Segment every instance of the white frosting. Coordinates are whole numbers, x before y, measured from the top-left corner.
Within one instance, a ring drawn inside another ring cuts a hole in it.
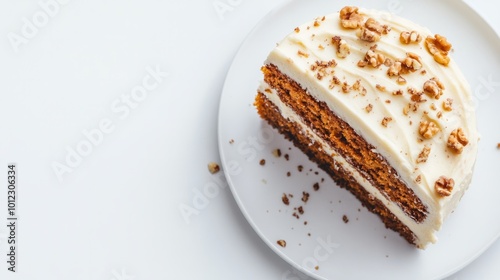
[[[400,43],[399,36],[402,31],[417,31],[423,38],[435,35],[428,30],[407,20],[382,12],[360,9],[365,18],[372,17],[382,24],[390,27],[391,31],[377,42],[377,51],[394,60],[404,58],[408,52],[419,54],[423,68],[413,73],[402,75],[406,80],[406,85],[397,84],[396,78],[387,76],[387,67],[383,65],[377,68],[369,66],[360,67],[356,64],[364,58],[365,54],[374,43],[362,42],[357,36],[355,30],[340,27],[338,12],[319,19],[298,27],[300,31],[291,33],[269,54],[266,64],[276,65],[280,71],[295,80],[315,98],[326,103],[332,111],[348,123],[392,165],[399,175],[423,202],[429,212],[425,221],[418,224],[410,218],[395,204],[389,201],[358,174],[352,166],[349,170],[367,190],[386,204],[396,216],[412,230],[417,237],[417,245],[424,248],[427,243],[436,241],[435,232],[441,227],[443,220],[456,206],[470,182],[476,157],[478,136],[474,110],[469,86],[453,59],[447,67],[436,63],[425,47],[423,42],[408,45]],[[409,87],[422,91],[424,82],[436,76],[444,86],[443,95],[437,100],[424,94],[426,102],[421,103],[417,111],[403,114],[403,108],[411,102],[411,95],[406,91]],[[446,145],[450,132],[461,127],[469,141],[461,154],[452,153]],[[421,137],[418,132],[419,123],[425,118],[429,118],[439,125],[440,131],[431,139],[420,141]],[[435,182],[442,175],[453,179],[455,184],[451,196],[440,197],[434,189]],[[318,61],[328,62],[334,59],[338,65],[332,68],[334,72],[319,80],[311,67]],[[330,88],[333,75],[352,86],[358,79],[362,87],[366,89],[365,96],[355,89],[345,94],[339,85]],[[332,42],[333,36],[339,36],[350,46],[350,54],[345,58],[339,58],[336,54],[337,49]],[[281,104],[280,108],[285,116],[302,125],[304,129],[314,140],[323,144],[325,150],[331,149],[302,124],[298,118]],[[425,145],[432,149],[426,163],[417,163],[417,159]],[[453,111],[443,111],[442,102],[448,98],[453,99]],[[385,127],[381,123],[385,117],[393,119]],[[403,90],[403,96],[393,96],[392,91]],[[369,103],[374,107],[368,113],[365,108]],[[376,88],[377,84],[385,87],[385,92]],[[340,163],[346,160],[336,158]],[[269,97],[277,95],[265,93]],[[280,104],[274,97],[273,102]],[[420,183],[415,179],[421,177]],[[438,112],[443,115],[438,118]]]

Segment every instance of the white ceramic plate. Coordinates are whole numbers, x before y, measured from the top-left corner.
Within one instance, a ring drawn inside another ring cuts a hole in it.
[[[274,10],[259,23],[240,48],[228,73],[220,104],[219,127],[219,142],[223,168],[234,196],[244,215],[260,237],[282,258],[293,266],[283,275],[282,279],[303,279],[301,272],[319,279],[437,279],[445,277],[462,268],[482,253],[500,235],[500,202],[500,185],[497,174],[500,163],[500,150],[496,147],[500,140],[500,40],[487,24],[472,10],[461,1],[412,1],[408,0],[374,1],[331,1],[309,0],[288,2]],[[370,213],[348,192],[338,187],[300,152],[259,118],[253,105],[256,89],[261,78],[260,68],[268,53],[278,41],[300,24],[324,14],[337,11],[346,4],[391,11],[428,27],[434,32],[445,35],[454,46],[453,56],[462,69],[474,92],[478,111],[478,125],[481,135],[478,160],[472,184],[456,211],[448,218],[438,235],[439,241],[424,251],[416,249],[405,242],[398,234],[386,229],[378,217]],[[284,193],[292,196],[288,206],[281,201]],[[298,219],[293,216],[301,205],[305,212]],[[279,148],[283,154],[280,158],[274,157],[272,151]],[[301,200],[304,191],[311,195],[306,203]],[[277,240],[285,240],[287,245],[283,248],[277,244]],[[320,190],[313,190],[313,184],[319,182]],[[346,224],[343,220],[344,215],[350,220]],[[302,173],[298,169],[299,165],[303,166]],[[260,164],[263,158],[266,165]]]

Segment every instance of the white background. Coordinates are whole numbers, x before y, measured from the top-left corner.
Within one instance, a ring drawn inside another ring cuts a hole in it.
[[[207,162],[219,161],[217,131],[218,104],[225,76],[233,57],[247,34],[266,13],[284,1],[245,0],[141,1],[52,0],[30,1],[0,2],[0,162],[0,180],[6,180],[8,163],[16,163],[18,170],[18,230],[17,273],[7,272],[8,234],[6,184],[0,184],[0,279],[100,279],[104,280],[197,279],[299,279],[292,268],[263,243],[241,214],[228,187],[224,187],[218,175],[211,175],[207,169]],[[499,279],[500,240],[468,266],[448,279]],[[466,0],[500,33],[500,19],[495,14],[494,2]],[[219,186],[219,191],[204,201],[198,198],[207,186]],[[398,2],[389,0],[388,6]]]

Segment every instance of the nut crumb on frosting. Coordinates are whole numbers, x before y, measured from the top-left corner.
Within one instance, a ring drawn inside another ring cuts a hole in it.
[[[377,89],[382,92],[385,92],[386,91],[386,87],[379,84],[377,84],[375,85],[376,89]]]
[[[297,53],[299,56],[307,58],[309,57],[309,54],[304,52],[300,50],[298,50]]]
[[[449,64],[450,60],[447,53],[451,50],[452,46],[447,40],[446,37],[442,36],[438,34],[435,34],[434,37],[428,36],[425,40],[425,45],[428,51],[433,57],[436,62],[442,65],[446,66]]]
[[[391,122],[393,119],[390,117],[384,117],[381,123],[383,125],[381,126],[387,127],[389,122]]]
[[[220,167],[217,163],[213,162],[209,162],[211,163],[208,163],[208,169],[211,174],[215,174],[219,172],[220,171]]]
[[[346,6],[340,10],[340,12],[339,16],[341,21],[341,25],[345,28],[350,29],[356,29],[362,25],[364,19],[362,15],[358,13],[358,8],[353,6]]]
[[[461,154],[464,148],[469,142],[465,134],[461,128],[460,128],[453,130],[450,135],[447,142],[447,147],[451,149],[455,154]]]
[[[379,22],[372,18],[368,18],[365,23],[360,29],[358,33],[358,36],[361,40],[369,42],[376,42],[380,40],[381,36],[389,33],[391,29],[391,28],[386,25],[383,25],[379,23]]]
[[[429,95],[429,96],[433,98],[438,99],[443,95],[443,91],[445,88],[438,78],[434,77],[425,82],[423,88],[425,93]]]
[[[452,111],[452,109],[453,99],[449,98],[448,98],[444,101],[443,102],[442,106],[445,111]]]
[[[417,43],[421,42],[422,40],[422,36],[416,31],[404,31],[400,33],[400,42],[404,44]]]
[[[417,160],[415,161],[418,163],[424,163],[426,162],[431,151],[431,148],[426,145],[425,145],[423,149],[418,156]]]
[[[421,175],[418,175],[415,180],[418,184],[421,183],[422,177]]]
[[[422,137],[426,139],[430,139],[436,135],[440,130],[440,129],[437,124],[433,121],[421,121],[419,127],[419,133]]]
[[[332,38],[332,42],[334,46],[335,46],[337,50],[336,53],[339,58],[346,58],[350,53],[350,48],[346,41],[344,40],[339,36],[335,36]]]
[[[373,110],[373,105],[372,104],[368,104],[365,108],[366,112],[369,113]]]
[[[434,187],[437,193],[442,197],[443,197],[451,195],[454,185],[454,180],[451,178],[446,177],[444,176],[440,176],[438,180],[435,183]]]
[[[259,162],[260,165],[263,166],[265,165],[266,161],[265,159],[261,159]]]

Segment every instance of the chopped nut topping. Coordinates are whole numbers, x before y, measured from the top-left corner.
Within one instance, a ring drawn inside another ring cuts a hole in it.
[[[431,110],[434,110],[434,112],[437,108],[435,104],[433,102],[430,106]]]
[[[285,246],[286,248],[286,241],[284,240],[278,240],[277,243],[278,245],[284,248]]]
[[[431,148],[426,145],[425,145],[423,149],[419,155],[416,161],[418,163],[424,163],[426,162],[431,151]]]
[[[390,117],[384,117],[381,123],[383,125],[381,126],[387,127],[389,122],[391,122],[393,119]]]
[[[398,76],[402,74],[407,74],[411,72],[414,72],[421,69],[422,67],[421,59],[418,55],[414,53],[408,52],[405,58],[396,60],[389,68],[387,72],[388,77],[389,76]]]
[[[406,84],[407,80],[406,82],[406,79],[401,76],[398,76],[397,80],[396,81],[399,85],[403,85]]]
[[[358,91],[363,88],[361,85],[361,80],[358,79],[352,86],[352,89]]]
[[[425,82],[423,88],[425,93],[426,93],[431,97],[437,99],[439,99],[442,94],[443,94],[444,86],[439,80],[438,78],[434,77],[429,80]]]
[[[339,16],[341,21],[341,25],[345,28],[352,29],[356,29],[362,25],[364,19],[362,15],[358,13],[358,8],[353,6],[347,6],[343,8],[342,8]]]
[[[395,61],[389,68],[387,72],[387,75],[390,76],[399,76],[402,70],[402,65],[400,61]]]
[[[358,36],[359,36],[360,39],[369,42],[375,42],[380,40],[380,34],[365,27],[361,27],[361,29]]]
[[[336,86],[334,85],[340,85],[342,84],[339,78],[338,80],[338,77],[334,76],[333,76],[329,86],[330,89],[332,89]]]
[[[342,92],[347,94],[348,93],[352,90],[352,87],[348,85],[350,84],[346,83],[348,82],[344,82],[342,85]]]
[[[297,27],[293,30],[297,33],[301,32],[300,31],[300,28],[298,27]]]
[[[452,46],[447,40],[446,37],[442,36],[436,33],[434,37],[428,36],[425,41],[425,44],[428,51],[433,57],[435,61],[445,66],[449,65],[450,59],[448,56],[448,52],[451,50]]]
[[[444,101],[443,102],[442,106],[445,111],[452,111],[452,107],[453,99],[449,98],[448,98]]]
[[[422,179],[421,176],[422,175],[418,175],[415,180],[417,183],[420,183]]]
[[[373,107],[373,105],[372,104],[368,104],[365,108],[366,112],[369,113],[372,111]]]
[[[215,174],[219,172],[220,171],[220,167],[217,163],[213,162],[209,162],[211,163],[208,163],[208,169],[211,174]]]
[[[266,162],[265,159],[261,159],[259,163],[261,166],[264,166]]]
[[[424,93],[419,91],[415,89],[410,87],[409,89],[408,87],[408,91],[411,95],[411,100],[418,103],[426,102],[427,100],[423,98]]]
[[[437,193],[442,197],[443,197],[451,195],[454,185],[454,180],[451,178],[446,177],[444,176],[440,176],[438,180],[435,183],[434,187]]]
[[[317,61],[309,67],[313,71],[317,71],[316,78],[319,80],[321,80],[326,76],[334,73],[334,70],[329,68],[334,68],[337,64],[336,60],[332,60],[327,62],[323,61]],[[330,70],[330,71],[327,70],[331,69]]]
[[[382,25],[374,19],[369,17],[365,23],[365,27],[369,29],[370,30],[382,35],[385,35],[389,33],[391,29],[386,25]]]
[[[447,145],[454,153],[458,154],[462,153],[463,149],[469,142],[462,129],[460,128],[459,128],[452,131],[448,139]]]
[[[370,50],[366,53],[366,54],[365,58],[369,64],[370,65],[375,68],[377,68],[381,65],[384,64],[385,60],[386,60],[384,55],[380,53],[375,53],[374,51]]]
[[[403,95],[403,91],[400,89],[394,91],[393,90],[392,95],[397,96],[399,96]]]
[[[410,31],[412,32],[406,31],[404,31],[400,33],[400,42],[404,44],[417,43],[421,42],[422,40],[422,38],[420,34],[416,31]]]
[[[411,104],[410,103],[406,105],[403,109],[403,113],[406,117],[410,111],[411,107]]]
[[[407,70],[404,72],[407,73],[410,71],[413,72],[421,69],[422,67],[421,59],[418,55],[414,53],[408,52],[407,55],[408,56],[401,61],[403,68],[403,70]]]
[[[373,68],[377,68],[382,65],[386,63],[387,59],[386,58],[383,54],[376,52],[377,45],[375,44],[368,50],[362,60],[358,62],[358,66],[361,67],[368,65],[372,66]]]
[[[359,34],[358,32],[358,37],[362,40],[370,42],[375,42],[380,40],[381,35],[384,35],[389,33],[391,29],[386,25],[382,25],[374,19],[373,18],[369,18],[361,28]]]
[[[376,86],[376,90],[377,89],[380,91],[385,92],[386,91],[386,87],[379,85],[381,84],[376,84],[375,88]]]
[[[332,39],[332,42],[337,49],[337,51],[336,53],[339,58],[346,58],[350,53],[350,48],[346,41],[342,39],[338,36],[334,36]]]
[[[426,139],[430,139],[436,135],[440,130],[440,129],[437,124],[433,121],[421,121],[419,127],[419,134]]]
[[[308,58],[309,56],[310,55],[300,50],[298,50],[297,54],[302,57]]]

